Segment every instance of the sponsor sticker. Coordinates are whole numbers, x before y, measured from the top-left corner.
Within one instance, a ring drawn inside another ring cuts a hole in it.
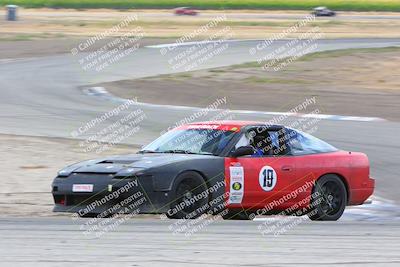
[[[241,203],[243,199],[244,189],[244,170],[242,166],[232,166],[228,169],[230,169],[230,186],[228,204],[239,204]]]
[[[72,189],[73,192],[93,192],[93,184],[73,184]]]
[[[232,189],[238,191],[236,190],[240,190],[242,186],[241,183],[237,182],[236,182],[234,183],[233,184]]]
[[[187,128],[190,129],[219,129],[217,128],[221,125],[212,125],[207,124],[203,125],[188,125]]]

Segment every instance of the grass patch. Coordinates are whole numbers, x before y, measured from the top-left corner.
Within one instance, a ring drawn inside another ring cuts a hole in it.
[[[172,8],[180,6],[192,6],[199,9],[287,9],[308,10],[316,6],[323,5],[336,10],[367,11],[400,11],[400,0],[350,0],[346,1],[338,0],[252,0],[14,0],[10,2],[9,0],[0,0],[0,5],[14,4],[26,7],[41,7],[64,8],[74,8],[78,9],[87,8],[114,8],[118,9],[139,8]]]
[[[251,76],[244,79],[245,82],[257,83],[261,83],[263,84],[267,83],[272,84],[272,83],[277,84],[305,84],[309,83],[308,81],[296,79],[286,79],[272,78],[268,78],[255,76]]]
[[[248,63],[237,64],[239,65],[234,65],[230,66],[230,70],[234,70],[242,68],[251,68],[260,67],[264,64],[260,64],[257,62],[246,62]]]
[[[224,21],[219,24],[219,25],[224,26],[256,26],[283,27],[288,27],[293,25],[293,22],[291,21],[235,21],[229,20],[231,21]]]
[[[320,58],[333,58],[342,56],[351,55],[357,53],[366,53],[371,52],[375,53],[396,52],[400,52],[400,47],[387,47],[383,48],[360,48],[348,49],[338,50],[326,51],[316,52],[309,54],[307,54],[297,59],[296,61],[309,61]],[[266,62],[260,64],[257,62],[249,62],[230,66],[229,70],[233,71],[233,70],[253,68],[262,67]]]
[[[160,27],[162,24],[164,27],[170,27],[177,26],[175,27],[190,26],[202,26],[207,22],[203,21],[185,21],[167,20],[153,21],[139,20],[134,23],[135,28],[137,26],[149,27],[153,26]],[[230,20],[228,21],[223,21],[218,24],[220,27],[227,26],[256,26],[279,27],[286,27],[294,25],[292,21],[238,21]],[[56,25],[71,26],[81,26],[104,27],[111,27],[116,25],[121,21],[117,20],[93,21],[84,21],[80,20],[72,21],[58,20],[56,21],[50,21],[45,23]]]
[[[175,77],[184,78],[192,78],[193,76],[194,75],[190,72],[182,72],[184,73],[180,73],[176,75],[175,76]]]
[[[54,34],[40,33],[38,34],[12,34],[8,35],[0,36],[0,41],[27,41],[45,39],[47,39],[62,38],[66,36],[63,34]]]
[[[349,49],[339,50],[327,51],[317,52],[305,55],[299,58],[298,61],[309,61],[320,58],[333,58],[343,56],[351,55],[357,53],[367,53],[371,52],[375,53],[394,52],[400,51],[400,47],[386,47],[384,48],[361,48]]]
[[[216,69],[212,69],[208,70],[209,72],[214,73],[225,73],[228,71],[222,68],[218,68]]]

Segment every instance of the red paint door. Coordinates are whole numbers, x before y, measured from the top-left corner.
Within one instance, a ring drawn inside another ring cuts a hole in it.
[[[274,201],[276,207],[284,208],[292,203],[294,199],[289,199],[284,197],[292,191],[299,182],[296,178],[295,163],[295,157],[289,156],[271,156],[267,157],[251,157],[227,158],[225,166],[226,188],[231,193],[235,193],[240,186],[231,182],[231,168],[243,168],[243,181],[242,188],[243,196],[241,200],[238,198],[228,202],[228,207],[242,207],[246,209],[259,209],[264,207],[265,205]]]

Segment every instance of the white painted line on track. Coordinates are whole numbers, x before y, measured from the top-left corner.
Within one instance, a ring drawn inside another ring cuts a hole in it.
[[[158,49],[162,48],[181,47],[196,45],[203,45],[213,43],[219,43],[222,41],[220,40],[210,40],[206,41],[202,40],[204,41],[198,41],[184,42],[178,43],[180,42],[162,44],[148,45],[143,47],[150,48],[154,48]],[[258,42],[262,42],[266,40],[264,39],[226,39],[228,40],[223,40],[223,43],[231,43],[238,42],[236,43],[245,42],[253,42],[257,41]],[[286,42],[294,39],[296,38],[286,38],[284,39],[277,39],[274,41],[281,42]],[[391,45],[389,46],[400,46],[400,43],[395,43]],[[335,40],[333,39],[319,39],[328,41],[331,40]]]
[[[0,59],[0,64],[5,64],[17,62],[24,62],[38,59],[40,57],[27,57],[25,58],[6,58]]]
[[[325,120],[346,121],[374,122],[381,121],[385,121],[385,119],[374,117],[348,116],[341,115],[319,114],[309,114],[297,113],[279,112],[257,111],[243,110],[228,110],[232,113],[241,114],[256,114],[261,115],[284,116],[293,117],[312,118]],[[103,87],[92,87],[90,88],[83,89],[83,92],[87,95],[94,96],[102,98],[106,100],[117,102],[124,102],[129,99],[120,98],[115,96],[110,93]],[[135,102],[139,106],[150,107],[168,109],[180,110],[201,111],[205,109],[203,108],[186,106],[172,105],[150,104],[152,103]],[[224,111],[221,109],[215,109],[215,111]]]
[[[222,41],[220,40],[215,40],[211,41],[194,41],[190,42],[172,43],[163,44],[149,45],[144,47],[151,48],[158,48],[177,47],[186,46],[197,45],[201,45],[213,43],[219,43]],[[224,43],[235,42],[257,41],[264,41],[261,39],[228,39],[230,40],[225,40],[223,41]]]

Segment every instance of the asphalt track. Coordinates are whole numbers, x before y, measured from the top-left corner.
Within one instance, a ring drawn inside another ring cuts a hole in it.
[[[21,219],[9,218],[0,220],[0,257],[2,266],[38,264],[49,266],[62,266],[65,261],[72,264],[109,261],[114,265],[133,266],[163,265],[161,261],[167,261],[167,266],[210,265],[277,266],[335,264],[384,266],[400,264],[399,249],[399,224],[393,216],[399,213],[395,204],[389,208],[389,217],[382,221],[378,215],[364,222],[353,219],[335,223],[303,223],[279,237],[263,237],[257,229],[257,222],[217,222],[190,238],[175,236],[167,229],[170,222],[147,220],[130,220],[117,229],[96,240],[85,239],[77,226],[64,218]],[[101,72],[83,71],[76,56],[62,55],[29,59],[20,59],[0,63],[0,133],[23,135],[62,137],[71,138],[71,133],[89,121],[116,107],[119,103],[84,94],[82,89],[97,83],[177,72],[168,63],[169,56],[162,56],[157,48],[142,48]],[[343,149],[354,151],[363,151],[369,155],[372,175],[378,180],[376,194],[384,199],[400,200],[397,189],[400,185],[398,177],[400,157],[399,148],[400,123],[387,121],[374,122],[340,121],[323,120],[319,122],[316,135]],[[125,141],[134,144],[143,144],[158,136],[160,132],[193,112],[189,110],[141,105],[147,117],[141,124],[141,130]],[[210,59],[197,68],[212,68],[256,60],[260,54],[250,55],[248,50],[259,41],[229,42],[229,48],[217,56]],[[381,47],[399,45],[400,39],[346,39],[342,40],[318,40],[318,50],[325,50],[366,47]],[[236,114],[235,119],[269,120],[271,116],[255,114]],[[175,54],[185,47],[179,47],[168,53]],[[273,49],[279,46],[277,42],[268,49]],[[385,202],[378,210],[387,208]],[[211,113],[201,119],[206,120]]]
[[[189,232],[174,233],[170,226],[177,221],[166,221],[150,219],[131,219],[109,232],[105,232],[102,236],[97,238],[94,231],[85,235],[79,226],[89,220],[75,222],[68,218],[57,218],[50,219],[39,218],[35,219],[0,219],[0,266],[159,266],[306,266],[400,266],[400,224],[389,223],[337,222],[312,223],[307,221],[297,225],[285,232],[272,232],[262,234],[262,222],[258,221],[249,222],[237,221],[211,221],[200,231],[187,234]]]

